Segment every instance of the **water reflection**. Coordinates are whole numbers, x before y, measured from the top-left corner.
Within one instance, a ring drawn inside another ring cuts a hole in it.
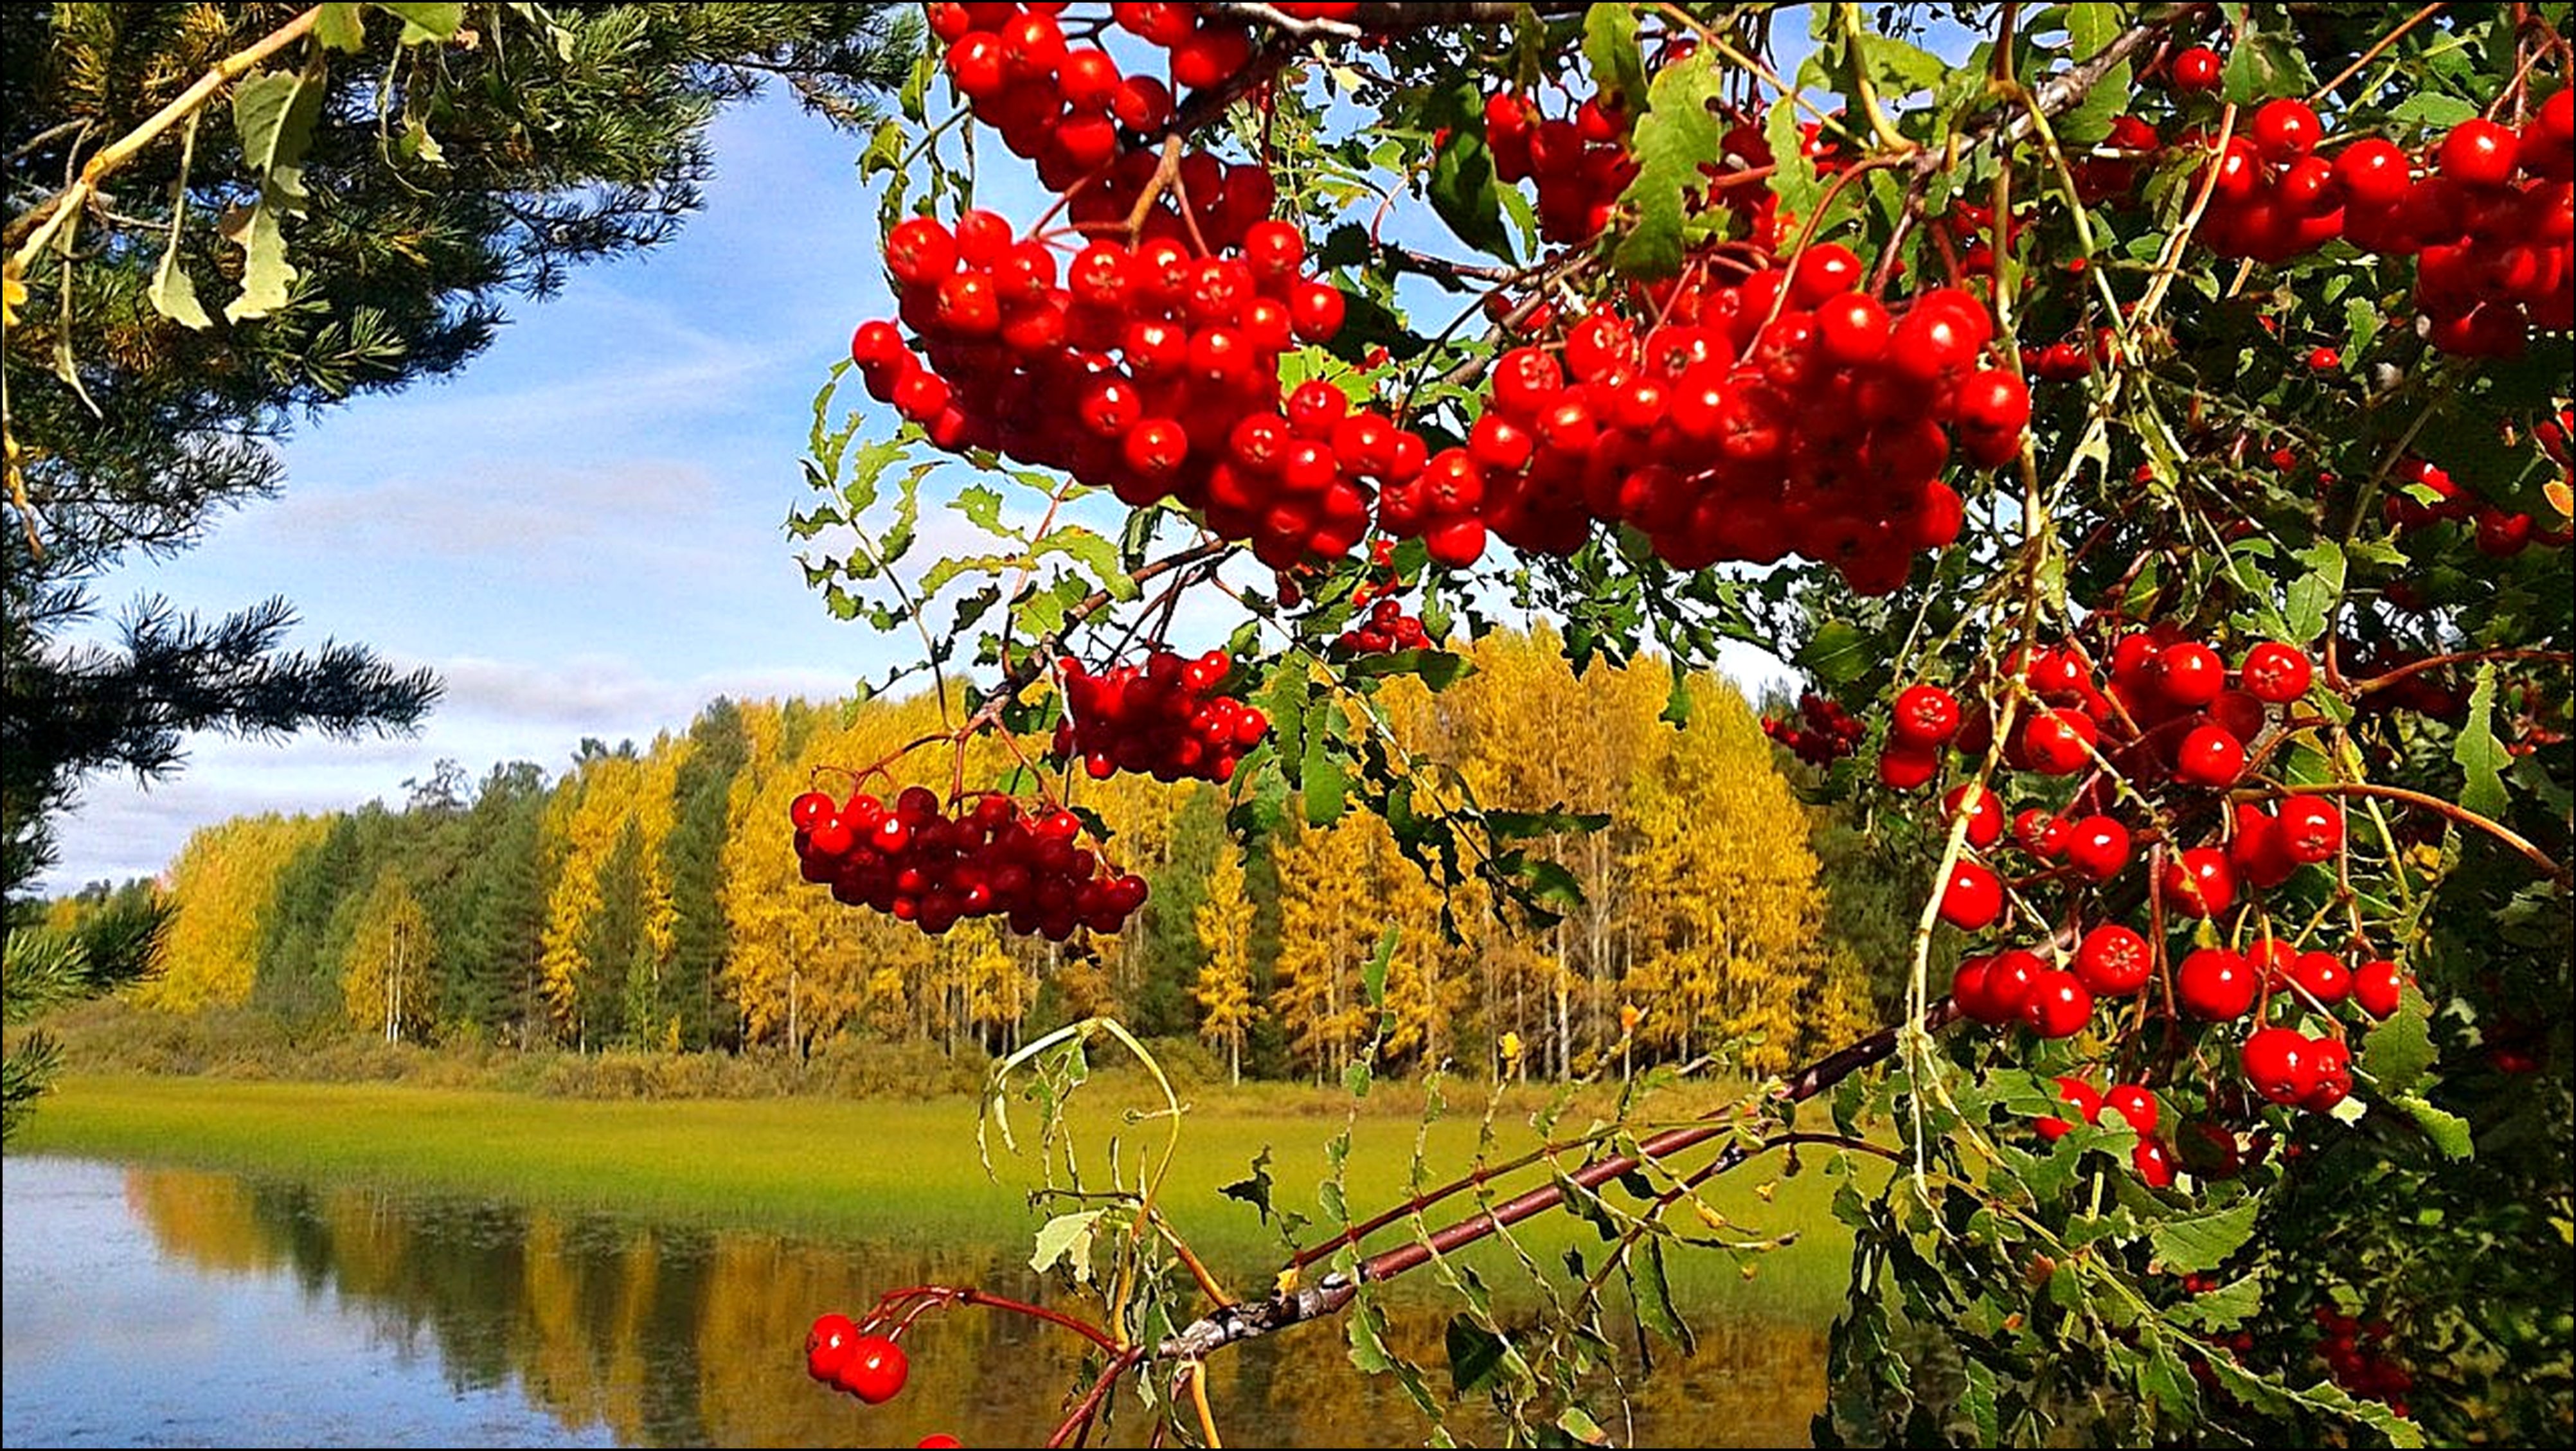
[[[926,1318],[911,1335],[913,1382],[897,1402],[870,1409],[815,1387],[801,1372],[803,1330],[818,1309],[863,1307],[888,1287],[920,1283],[979,1284],[1017,1295],[1038,1293],[1021,1248],[979,1245],[807,1244],[753,1231],[658,1226],[602,1215],[354,1187],[327,1187],[184,1169],[123,1170],[123,1202],[160,1257],[191,1269],[207,1297],[239,1297],[246,1282],[293,1284],[270,1317],[328,1312],[362,1317],[374,1356],[433,1354],[445,1397],[514,1392],[553,1424],[556,1439],[647,1445],[908,1444],[945,1430],[973,1445],[1031,1444],[1055,1423],[1080,1370],[1072,1338],[1017,1317],[968,1308]],[[1666,1361],[1632,1390],[1638,1443],[1701,1446],[1802,1444],[1822,1390],[1822,1327],[1741,1319],[1705,1324],[1696,1356]],[[1427,1428],[1392,1378],[1357,1375],[1338,1327],[1317,1325],[1227,1352],[1209,1367],[1209,1389],[1226,1439],[1241,1445],[1420,1445]],[[331,1410],[375,1423],[392,1443],[443,1436],[381,1379],[323,1376],[356,1394],[398,1398]],[[1391,1307],[1391,1342],[1447,1385],[1440,1347],[1450,1307],[1428,1300]],[[42,1312],[17,1260],[46,1252],[12,1234],[10,1322]],[[8,1164],[13,1219],[31,1162]],[[252,1329],[282,1347],[303,1343],[286,1326]],[[1141,1438],[1144,1418],[1122,1418],[1112,1440]],[[109,1423],[98,1440],[159,1439]],[[1468,1435],[1491,1427],[1472,1415],[1456,1428]],[[103,1393],[97,1414],[113,1419],[113,1399]],[[11,1382],[23,1352],[13,1334]]]

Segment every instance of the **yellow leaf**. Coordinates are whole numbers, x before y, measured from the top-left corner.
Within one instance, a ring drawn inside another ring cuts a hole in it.
[[[1275,1281],[1274,1294],[1289,1294],[1297,1290],[1300,1282],[1300,1272],[1297,1266],[1292,1265],[1279,1272]]]

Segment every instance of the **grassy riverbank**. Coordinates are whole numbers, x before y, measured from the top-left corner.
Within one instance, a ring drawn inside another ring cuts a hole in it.
[[[329,1182],[367,1181],[647,1217],[760,1227],[828,1240],[1013,1242],[1027,1237],[1041,1216],[1026,1201],[1038,1178],[1033,1155],[1012,1156],[993,1138],[994,1181],[978,1159],[974,1100],[852,1101],[811,1097],[743,1100],[597,1101],[406,1085],[274,1083],[160,1076],[100,1075],[66,1078],[13,1143],[11,1151],[200,1165]],[[1277,1205],[1318,1218],[1316,1190],[1348,1099],[1316,1089],[1263,1086],[1197,1091],[1162,1198],[1180,1232],[1239,1279],[1263,1274],[1282,1258],[1278,1241],[1249,1207],[1218,1194],[1268,1148]],[[1841,1295],[1848,1241],[1829,1211],[1836,1180],[1813,1155],[1804,1173],[1783,1180],[1775,1157],[1716,1180],[1706,1199],[1749,1238],[1796,1234],[1797,1243],[1762,1257],[1750,1282],[1724,1253],[1686,1250],[1672,1259],[1675,1293],[1699,1307],[1759,1304],[1767,1313],[1822,1323]],[[1453,1102],[1450,1116],[1422,1128],[1419,1091],[1381,1093],[1354,1126],[1346,1199],[1361,1214],[1402,1201],[1420,1135],[1429,1184],[1465,1171],[1473,1161],[1482,1101]],[[1092,1084],[1073,1148],[1088,1183],[1109,1180],[1108,1147],[1114,1134],[1124,1178],[1166,1139],[1161,1121],[1130,1122],[1121,1111],[1151,1106],[1121,1083]],[[1551,1268],[1574,1246],[1593,1259],[1598,1236],[1566,1215],[1546,1215],[1530,1224],[1522,1245]],[[1519,1103],[1496,1117],[1497,1158],[1522,1152],[1537,1142]],[[1704,1235],[1699,1216],[1681,1210],[1675,1226]]]

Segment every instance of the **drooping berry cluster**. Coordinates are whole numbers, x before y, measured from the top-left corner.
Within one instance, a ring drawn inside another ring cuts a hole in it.
[[[2252,773],[2248,753],[2265,750],[2316,685],[2314,664],[2298,649],[2266,640],[2245,650],[2232,671],[2210,645],[2161,627],[2114,639],[2104,675],[2076,643],[2015,651],[1987,698],[2010,702],[2017,717],[2000,753],[2011,773],[1990,787],[1961,781],[1942,797],[1941,816],[1964,841],[1936,902],[1940,918],[1967,932],[2012,931],[2015,923],[2058,924],[2016,944],[1965,956],[1951,981],[1953,1001],[1975,1023],[2023,1027],[2040,1039],[2068,1039],[2098,1029],[2115,1049],[2137,1025],[2167,1013],[2178,1026],[2223,1025],[2244,1081],[2261,1101],[2323,1113],[2352,1091],[2344,1005],[2373,1021],[2397,1011],[2405,974],[2362,943],[2300,943],[2273,936],[2259,903],[2307,868],[2334,861],[2344,850],[2344,818],[2332,795],[2294,790],[2230,801]],[[1981,760],[1996,744],[1985,706],[1921,683],[1897,694],[1879,768],[1884,785],[1906,791],[1934,781],[1954,752]],[[2172,1178],[2172,1144],[2153,1138],[2153,1098],[2125,1117],[2141,1136],[2137,1169],[2152,1184]],[[2234,936],[2177,947],[2159,936],[2198,921],[2233,925]],[[2078,1079],[2065,1098],[2090,1122],[2100,1097]],[[2162,860],[2153,882],[2133,870],[2145,847]],[[2059,1118],[2040,1124],[2050,1138],[2064,1131]]]
[[[1985,306],[1960,288],[1935,288],[1894,309],[1864,290],[1861,261],[1845,247],[1812,246],[1789,267],[1695,269],[1684,281],[1641,291],[1643,323],[1604,306],[1570,326],[1558,347],[1520,346],[1500,358],[1465,446],[1437,454],[1418,482],[1389,487],[1381,523],[1401,537],[1421,533],[1436,560],[1471,553],[1470,517],[1524,551],[1568,556],[1589,539],[1594,521],[1634,525],[1666,563],[1688,570],[1728,561],[1775,562],[1791,553],[1833,564],[1857,590],[1881,594],[1903,585],[1914,555],[1952,542],[1965,516],[1960,496],[1942,477],[1955,449],[1973,464],[1991,467],[2017,454],[2030,411],[2027,390],[2011,372],[1979,366],[1993,327]]]
[[[1380,596],[1370,606],[1366,618],[1345,630],[1335,641],[1339,648],[1361,654],[1381,654],[1396,651],[1433,649],[1436,645],[1419,618],[1405,611],[1400,602],[1392,596]]]
[[[2395,1358],[2389,1347],[2394,1328],[2384,1320],[2366,1322],[2326,1305],[2318,1305],[2311,1315],[2321,1334],[2316,1348],[2336,1383],[2354,1395],[2386,1403],[2394,1414],[2404,1418],[2408,1413],[2405,1397],[2414,1385],[2414,1377]]]
[[[1536,182],[1539,229],[1548,241],[1567,244],[1587,242],[1612,225],[1617,199],[1637,175],[1638,166],[1626,143],[1631,121],[1621,106],[1597,96],[1581,101],[1571,118],[1544,118],[1530,100],[1507,91],[1488,96],[1483,112],[1483,135],[1497,179],[1507,183]]]
[[[2163,1113],[2158,1099],[2148,1087],[2134,1083],[2115,1083],[2101,1090],[2082,1077],[2064,1075],[2054,1080],[2060,1099],[2088,1125],[2099,1124],[2102,1112],[2115,1113],[2139,1138],[2131,1158],[2141,1180],[2159,1188],[2171,1183],[2175,1175],[2174,1157],[2157,1135]],[[2064,1136],[2075,1125],[2067,1118],[2043,1115],[2032,1125],[2044,1140],[2053,1141]]]
[[[2417,259],[2414,297],[2434,347],[2468,356],[2517,356],[2533,331],[2565,332],[2576,323],[2576,224],[2570,224],[2571,181],[2576,181],[2576,91],[2562,89],[2542,102],[2518,128],[2478,116],[2457,123],[2419,159],[2385,138],[2367,137],[2343,145],[2330,159],[2315,149],[2326,127],[2305,101],[2277,97],[2254,109],[2247,127],[2207,161],[2212,200],[2198,237],[2219,253],[2275,263],[2305,255],[2340,237],[2369,252]],[[2193,131],[2177,144],[2208,150],[2214,139]]]
[[[1186,779],[1228,782],[1240,758],[1263,740],[1270,727],[1265,713],[1221,691],[1234,666],[1226,652],[1215,649],[1191,661],[1167,650],[1156,650],[1142,666],[1122,665],[1096,675],[1069,657],[1059,662],[1069,716],[1058,725],[1052,749],[1060,760],[1080,755],[1090,776],[1103,780],[1121,770],[1146,774],[1166,783]]]
[[[1844,709],[1839,703],[1813,692],[1805,692],[1800,696],[1797,720],[1767,717],[1761,721],[1764,733],[1811,766],[1826,766],[1855,753],[1867,734],[1867,725]]]
[[[863,792],[840,804],[821,792],[804,793],[789,810],[803,879],[828,885],[836,901],[880,910],[936,936],[965,918],[1003,917],[1013,933],[1063,941],[1080,929],[1115,934],[1147,898],[1147,885],[1139,875],[1117,873],[1098,853],[1079,844],[1082,820],[1062,808],[1029,814],[1014,797],[996,794],[979,795],[954,817],[946,816],[936,793],[918,785],[901,790],[892,805]]]

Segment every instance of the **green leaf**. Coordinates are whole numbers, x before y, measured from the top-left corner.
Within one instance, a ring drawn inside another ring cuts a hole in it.
[[[2288,588],[2285,615],[2292,636],[2288,643],[2304,645],[2321,635],[2345,588],[2346,562],[2340,547],[2331,539],[2319,539],[2312,545],[2293,554],[2292,559],[2305,568]]]
[[[2166,1270],[2179,1274],[2213,1269],[2240,1248],[2251,1235],[2260,1203],[2250,1198],[2212,1212],[2162,1221],[2149,1230],[2155,1255]]]
[[[1390,964],[1400,939],[1400,927],[1390,922],[1383,932],[1371,959],[1363,967],[1362,983],[1366,1002],[1373,1008],[1383,1008],[1386,1002],[1385,989]]]
[[[1043,1274],[1060,1262],[1066,1263],[1078,1281],[1088,1284],[1091,1274],[1091,1248],[1101,1216],[1110,1211],[1099,1209],[1057,1216],[1047,1221],[1037,1232],[1030,1266],[1033,1271]]]
[[[1483,252],[1508,260],[1515,260],[1511,237],[1503,224],[1492,158],[1484,142],[1482,126],[1482,89],[1472,78],[1438,94],[1430,117],[1449,132],[1434,157],[1428,184],[1429,198],[1435,211],[1459,238]]]
[[[2357,1065],[2380,1093],[2392,1096],[2410,1094],[2419,1088],[2437,1053],[2429,1032],[2429,1006],[2419,992],[2409,985],[2395,1014],[2370,1030]]]
[[[1845,621],[1829,619],[1820,625],[1796,657],[1795,664],[1829,687],[1846,684],[1866,674],[1882,656],[1882,649],[1872,636]]]
[[[1340,718],[1331,697],[1319,697],[1310,704],[1304,732],[1304,757],[1299,774],[1306,824],[1321,827],[1338,820],[1344,812],[1347,775],[1339,758],[1332,750],[1333,727]]]
[[[1636,222],[1612,256],[1619,271],[1634,277],[1667,277],[1680,271],[1683,252],[1683,226],[1691,198],[1702,190],[1706,180],[1699,167],[1719,155],[1724,129],[1711,105],[1721,100],[1723,79],[1713,50],[1703,48],[1682,62],[1663,67],[1647,90],[1647,108],[1635,124],[1630,145],[1639,169],[1620,200],[1635,211]]]
[[[983,485],[971,485],[962,489],[949,506],[986,533],[1018,538],[1018,533],[1007,529],[1000,517],[1004,501],[999,491]]]
[[[326,48],[345,52],[356,52],[363,49],[365,42],[361,5],[354,3],[326,3],[318,7],[313,33]]]
[[[2497,686],[2493,661],[2481,664],[2468,706],[2468,714],[2455,743],[2453,758],[2466,775],[2459,804],[2466,810],[2491,818],[2501,817],[2507,807],[2507,795],[2501,774],[2511,758],[2492,730]]]
[[[2189,1425],[2199,1414],[2198,1386],[2165,1337],[2150,1333],[2145,1337],[2141,1355],[2132,1358],[2138,1393],[2160,1420],[2172,1425]]]
[[[1466,656],[1439,649],[1397,651],[1363,656],[1350,662],[1345,673],[1354,678],[1379,678],[1400,675],[1416,675],[1433,691],[1442,691],[1473,669]]]
[[[1662,1240],[1650,1238],[1643,1243],[1642,1252],[1631,1254],[1627,1263],[1633,1297],[1639,1319],[1648,1329],[1681,1347],[1685,1356],[1696,1352],[1695,1334],[1678,1310],[1669,1285]]]
[[[1397,1362],[1385,1344],[1383,1311],[1371,1301],[1364,1301],[1345,1317],[1351,1360],[1363,1373],[1374,1375],[1395,1370]]]
[[[1462,1313],[1453,1316],[1446,1329],[1445,1339],[1454,1393],[1462,1396],[1483,1391],[1496,1382],[1508,1352],[1504,1341]]]
[[[2444,1156],[2455,1161],[2472,1158],[2474,1148],[2470,1127],[2463,1118],[2437,1107],[2415,1093],[2394,1096],[2395,1104],[2407,1112]]]
[[[2239,36],[2228,56],[2222,78],[2224,98],[2240,106],[2250,106],[2272,96],[2308,94],[2317,85],[2296,40],[2279,17],[2273,17],[2271,22],[2282,29],[2250,29]]]
[[[1611,817],[1605,813],[1581,813],[1559,808],[1546,812],[1489,811],[1483,817],[1495,838],[1521,840],[1556,835],[1587,833],[1600,830],[1608,826]]]
[[[402,45],[410,45],[432,40],[446,41],[455,37],[463,23],[464,7],[462,3],[385,3],[380,7],[406,21],[401,38]]]
[[[2403,123],[2430,129],[2447,129],[2478,115],[2480,109],[2468,99],[2432,91],[2419,91],[2405,97],[2389,109],[2388,120],[2393,123]]]
[[[1627,5],[1592,5],[1585,11],[1583,48],[1586,64],[1596,87],[1605,97],[1633,98],[1647,93],[1634,8]]]
[[[228,321],[262,317],[284,305],[297,271],[288,261],[283,225],[286,216],[302,216],[308,196],[302,183],[302,164],[325,95],[319,55],[301,72],[258,72],[236,87],[232,113],[244,159],[260,189],[252,205],[228,212],[219,230],[244,251],[242,292],[224,311]]]
[[[1068,554],[1086,568],[1114,600],[1133,601],[1141,592],[1121,563],[1117,546],[1105,537],[1083,527],[1059,522],[1033,547],[1032,558],[1041,558],[1050,553]]]
[[[2247,1274],[2220,1287],[2189,1298],[2166,1312],[2166,1318],[2175,1324],[2206,1330],[2223,1330],[2237,1325],[2260,1310],[2262,1302],[2262,1275],[2259,1271]]]
[[[181,162],[172,186],[172,215],[170,239],[147,291],[147,299],[158,312],[194,330],[204,330],[212,325],[212,320],[197,297],[191,278],[179,265],[180,244],[184,231],[188,196],[187,182],[192,166],[197,124],[203,112],[191,112],[184,131]]]
[[[1265,1145],[1256,1155],[1246,1178],[1220,1187],[1220,1195],[1244,1202],[1255,1207],[1265,1224],[1273,1213],[1274,1180],[1269,1171],[1271,1159],[1269,1147]]]
[[[1658,718],[1680,728],[1688,728],[1693,711],[1694,698],[1691,692],[1687,672],[1675,668],[1670,673],[1670,683],[1666,702]]]

